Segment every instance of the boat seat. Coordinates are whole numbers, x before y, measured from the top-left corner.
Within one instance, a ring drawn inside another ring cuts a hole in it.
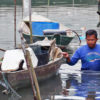
[[[58,34],[63,35],[67,35],[66,30],[53,29],[45,29],[47,30],[43,30],[44,35],[53,35]]]
[[[3,71],[15,71],[21,68],[18,68],[21,66],[25,71],[27,68],[26,62],[22,49],[15,49],[13,50],[7,50],[4,55],[4,58],[2,62],[1,69]],[[28,48],[29,53],[30,51],[31,60],[32,58],[32,63],[34,66],[35,68],[37,65],[38,61],[32,49],[30,48]],[[22,62],[23,60],[23,64]],[[22,63],[22,67],[21,65]]]

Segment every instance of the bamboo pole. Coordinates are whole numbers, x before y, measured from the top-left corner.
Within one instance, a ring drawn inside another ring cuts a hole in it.
[[[23,5],[22,7],[22,20],[23,18]],[[22,1],[22,6],[23,4],[23,0]]]
[[[14,0],[14,46],[16,49],[16,0]]]
[[[33,43],[32,32],[32,28],[31,15],[31,0],[29,0],[29,19],[30,31],[30,43]]]
[[[73,4],[72,2],[74,8],[75,1],[73,0]]]
[[[31,81],[32,88],[33,92],[34,100],[41,100],[39,88],[36,75],[34,70],[30,56],[30,55],[29,51],[25,49],[24,37],[23,36],[21,31],[23,30],[18,31],[20,32],[21,42],[22,46],[22,50],[23,50],[26,61],[29,73]],[[29,0],[29,18],[30,32],[30,43],[33,43],[32,34],[32,29],[31,16],[31,0]],[[36,87],[36,92],[35,90]],[[35,85],[34,86],[34,84],[35,84]]]
[[[49,12],[48,11],[49,11],[50,1],[51,0],[48,0],[47,10],[47,18],[49,16]]]
[[[28,59],[29,63],[29,70],[32,74],[34,82],[36,88],[37,96],[37,100],[41,100],[41,98],[38,84],[36,75],[34,70],[30,56],[29,52],[27,50],[26,53],[27,57],[26,58]],[[30,43],[33,43],[32,34],[32,28],[31,15],[31,0],[29,0],[29,16],[30,30]],[[31,69],[31,70],[30,71],[30,69]]]
[[[34,84],[33,76],[31,71],[30,62],[30,56],[29,51],[26,51],[26,60],[29,73],[31,82],[32,88],[34,99],[35,100],[39,100],[37,98],[35,89]]]
[[[21,32],[21,30],[19,32],[20,32],[21,44],[22,45],[22,49],[24,53],[24,55],[26,60],[26,63],[28,68],[29,74],[30,75],[31,85],[32,85],[33,95],[34,96],[34,100],[41,100],[41,97],[40,97],[39,86],[38,86],[37,78],[32,64],[31,58],[30,58],[30,53],[29,53],[30,52],[25,49],[25,43],[24,43],[24,38]],[[35,91],[35,88],[36,88],[36,91]],[[34,85],[35,84],[35,85]],[[36,93],[37,92],[37,93]]]
[[[29,55],[26,55],[26,51],[25,47],[24,38],[22,34],[21,30],[19,31],[20,35],[22,48],[26,62],[28,69],[31,82],[33,94],[34,100],[37,100],[35,91],[34,82],[32,75],[32,73],[30,69],[27,57]]]
[[[48,7],[50,4],[50,0],[48,0]]]
[[[37,92],[36,95],[37,96],[37,100],[41,100],[41,96],[40,95],[39,85],[38,85],[37,77],[36,77],[35,71],[32,64],[32,61],[31,60],[30,54],[28,50],[26,50],[26,58],[27,58],[27,61],[29,65],[28,68],[30,73],[32,73],[30,75],[31,76],[31,81],[33,81],[32,84],[33,85],[33,82],[34,82],[36,89],[36,92]],[[32,87],[34,89],[33,86]],[[33,77],[33,78],[32,77]],[[33,80],[34,80],[34,81]]]

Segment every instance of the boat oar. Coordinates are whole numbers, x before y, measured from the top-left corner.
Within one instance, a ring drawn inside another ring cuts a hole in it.
[[[99,16],[99,21],[97,25],[97,27],[100,27],[100,0],[98,0],[98,9],[97,13]]]

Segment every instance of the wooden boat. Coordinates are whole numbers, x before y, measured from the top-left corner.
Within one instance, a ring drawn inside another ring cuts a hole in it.
[[[12,87],[16,88],[20,88],[29,86],[31,83],[30,84],[30,79],[28,70],[21,70],[19,71],[9,72],[5,73],[5,77],[6,76],[8,81],[11,85]],[[39,81],[46,79],[47,79],[52,76],[55,75],[60,66],[62,62],[62,59],[58,59],[58,60],[49,64],[43,65],[36,68],[35,69],[36,75]],[[0,76],[2,76],[2,72],[0,72]]]
[[[3,80],[3,76],[4,74],[6,78],[11,85],[11,86],[15,88],[19,88],[27,86],[29,86],[30,82],[30,79],[28,70],[27,69],[25,70],[21,70],[13,71],[15,70],[7,71],[0,71],[0,80]],[[61,56],[59,57],[58,57],[52,60],[47,62],[47,63],[45,62],[41,64],[40,62],[40,65],[34,68],[36,73],[37,79],[40,81],[42,81],[49,78],[50,77],[51,77],[56,74],[56,73],[58,70],[60,66],[63,62],[63,57]],[[44,57],[44,58],[40,59],[42,58],[38,59],[44,61],[45,58],[45,57],[44,55],[46,54],[44,53],[43,57]],[[46,48],[48,47],[45,43],[45,48]],[[2,69],[3,64],[2,63],[1,68],[2,70],[3,68]],[[36,43],[35,47],[36,49],[36,45],[37,45]],[[48,50],[50,50],[49,48]],[[9,59],[11,59],[10,57]],[[31,46],[32,48],[32,45]],[[33,46],[34,48],[34,45]],[[43,46],[42,47],[43,49]],[[37,52],[37,49],[36,50]],[[17,56],[18,58],[18,55]]]
[[[65,26],[57,22],[51,20],[43,16],[39,15],[35,13],[35,14],[33,13],[31,17],[32,27],[33,42],[35,42],[39,40],[43,40],[45,37],[49,37],[47,38],[50,39],[50,40],[56,38],[56,44],[60,46],[67,46],[72,40],[75,36],[75,33],[69,30],[70,29]],[[20,26],[19,31],[20,29],[23,30],[23,35],[27,42],[28,43],[30,43],[30,28],[29,21],[29,17],[27,17],[21,22]]]

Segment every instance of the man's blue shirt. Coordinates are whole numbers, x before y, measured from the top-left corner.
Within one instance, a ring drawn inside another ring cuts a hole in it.
[[[82,65],[81,69],[85,69],[88,70],[86,69],[91,70],[100,71],[100,45],[99,44],[95,44],[97,45],[93,48],[92,49],[88,47],[88,45],[81,46],[81,47],[77,49],[73,56],[72,55],[71,62],[67,64],[72,65],[76,64],[79,59],[81,60],[82,64]]]

